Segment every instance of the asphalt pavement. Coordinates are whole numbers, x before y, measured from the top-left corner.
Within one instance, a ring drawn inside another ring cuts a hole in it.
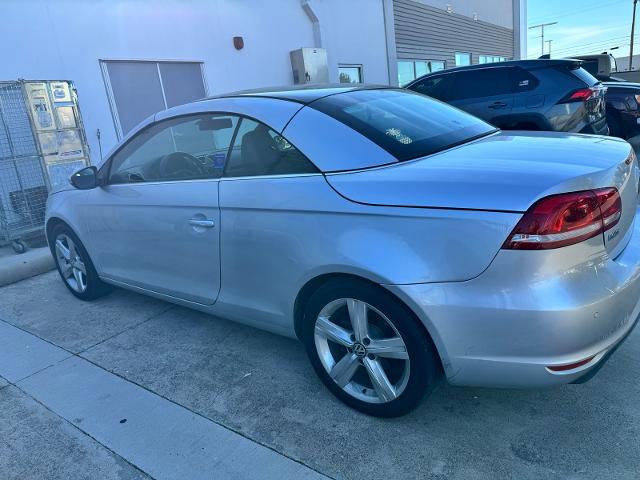
[[[444,384],[412,414],[396,419],[373,419],[348,408],[331,396],[312,371],[301,345],[295,341],[119,289],[94,303],[82,303],[69,294],[54,271],[0,289],[0,478],[211,478],[358,478],[509,479],[581,479],[604,478],[637,479],[640,469],[640,330],[635,331],[592,381],[583,385],[569,385],[547,390],[502,390],[452,387]]]

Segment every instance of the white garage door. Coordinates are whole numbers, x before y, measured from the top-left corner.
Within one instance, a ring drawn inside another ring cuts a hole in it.
[[[120,137],[125,135],[145,118],[159,111],[202,98],[206,96],[206,89],[202,69],[202,63],[196,62],[167,62],[110,60],[101,62],[102,69],[116,126]]]

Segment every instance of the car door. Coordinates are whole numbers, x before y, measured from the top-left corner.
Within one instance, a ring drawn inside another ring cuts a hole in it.
[[[511,82],[510,67],[487,67],[480,69],[464,70],[455,73],[452,86],[448,90],[445,101],[473,115],[495,124],[500,124],[500,118],[509,115],[513,109],[514,95]]]
[[[329,188],[323,176],[309,160],[282,136],[267,126],[253,119],[243,118],[238,128],[220,187],[221,231],[221,273],[223,286],[220,298],[221,305],[234,305],[233,312],[226,310],[225,315],[249,318],[258,323],[268,322],[271,328],[290,329],[285,300],[295,294],[292,288],[304,268],[297,259],[304,256],[297,232],[314,227],[322,218],[305,210],[307,199]],[[277,326],[274,322],[284,322]]]
[[[106,177],[104,185],[92,191],[83,208],[83,214],[96,266],[101,276],[130,285],[185,300],[205,304],[214,304],[220,289],[219,209],[218,202],[219,179],[238,120],[235,116],[216,114],[199,114],[174,118],[153,124],[138,133],[110,158],[108,165],[100,173]]]

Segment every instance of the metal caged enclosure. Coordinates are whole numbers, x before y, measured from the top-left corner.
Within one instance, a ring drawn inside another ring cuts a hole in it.
[[[43,234],[46,201],[50,191],[63,187],[70,174],[88,164],[88,151],[75,94],[70,82],[48,81],[20,81],[0,82],[0,246],[10,244],[18,254],[27,250],[25,239]]]

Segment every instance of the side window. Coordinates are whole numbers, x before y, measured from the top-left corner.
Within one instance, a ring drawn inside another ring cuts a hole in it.
[[[243,118],[239,126],[227,165],[224,172],[227,177],[259,176],[266,175],[313,173],[318,173],[317,168],[300,152],[282,136],[265,125],[250,119]]]
[[[530,91],[534,89],[538,86],[539,82],[537,78],[529,72],[521,68],[511,68],[511,75],[512,91],[515,93]]]
[[[129,142],[112,157],[109,175],[109,183],[131,183],[219,178],[222,174],[232,137],[239,120],[236,116],[220,114],[201,114],[192,116],[175,118],[161,122],[145,129],[132,138]]]
[[[511,91],[510,76],[506,68],[488,68],[476,70],[459,72],[455,74],[455,79],[453,87],[448,97],[452,100],[458,100],[470,98],[479,98],[510,93]]]
[[[448,86],[451,84],[451,75],[442,75],[440,76],[427,77],[411,86],[411,89],[419,93],[438,99],[442,99],[446,98]]]

